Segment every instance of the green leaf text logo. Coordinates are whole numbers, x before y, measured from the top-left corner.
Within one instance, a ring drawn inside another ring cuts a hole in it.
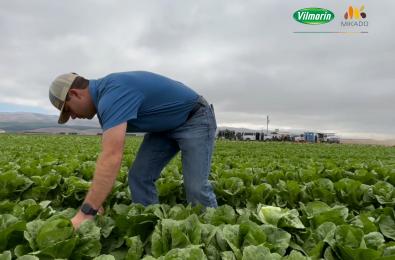
[[[334,13],[329,10],[321,8],[305,8],[303,9],[298,10],[293,14],[293,18],[297,21],[301,23],[306,24],[316,25],[328,23],[334,19]]]

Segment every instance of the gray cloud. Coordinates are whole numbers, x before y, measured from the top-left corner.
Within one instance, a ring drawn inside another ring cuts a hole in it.
[[[47,99],[48,85],[56,75],[70,71],[75,71],[89,78],[98,78],[114,71],[137,70],[151,70],[177,79],[189,85],[215,104],[219,125],[234,124],[263,126],[266,115],[270,114],[274,126],[310,129],[331,129],[338,132],[394,135],[395,121],[393,117],[395,92],[394,88],[395,38],[390,29],[395,25],[391,12],[395,7],[395,3],[388,1],[353,1],[353,5],[365,5],[369,23],[368,34],[351,35],[341,34],[295,34],[294,31],[309,30],[322,30],[339,31],[341,18],[349,3],[323,3],[318,6],[334,11],[336,17],[333,22],[320,26],[301,25],[293,20],[292,15],[297,9],[312,6],[311,1],[207,1],[119,1],[39,1],[29,2],[19,0],[0,3],[0,32],[4,40],[0,42],[0,102],[24,102],[43,107],[52,113],[56,112],[50,105]]]

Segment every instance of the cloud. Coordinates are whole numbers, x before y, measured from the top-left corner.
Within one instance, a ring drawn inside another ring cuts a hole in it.
[[[359,35],[327,34],[293,34],[296,30],[341,30],[340,22],[348,4],[324,2],[319,5],[334,12],[336,17],[333,22],[320,26],[306,26],[293,21],[292,14],[297,10],[311,5],[310,1],[190,1],[72,1],[63,2],[43,1],[28,2],[18,0],[0,3],[0,32],[4,40],[0,42],[0,102],[44,106],[51,111],[48,99],[48,85],[58,74],[73,71],[90,78],[98,78],[115,71],[136,70],[149,70],[174,78],[187,84],[215,104],[219,124],[260,125],[268,114],[276,126],[310,129],[331,129],[335,131],[351,133],[393,134],[395,123],[393,118],[395,92],[394,85],[395,36],[388,31],[395,23],[390,13],[395,7],[393,2],[357,1],[356,5],[365,5],[369,23],[369,34]]]

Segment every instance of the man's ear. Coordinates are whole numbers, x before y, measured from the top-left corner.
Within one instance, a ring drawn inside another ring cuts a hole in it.
[[[69,97],[80,97],[80,94],[78,90],[76,89],[70,89],[68,93]]]

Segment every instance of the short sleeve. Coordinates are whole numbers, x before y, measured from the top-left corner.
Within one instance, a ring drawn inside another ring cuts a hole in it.
[[[102,126],[103,132],[122,123],[126,122],[132,119],[137,119],[138,111],[142,103],[144,98],[142,93],[135,89],[129,86],[125,86],[117,84],[111,84],[104,89],[100,96],[101,96],[98,105],[98,113],[100,117]]]

